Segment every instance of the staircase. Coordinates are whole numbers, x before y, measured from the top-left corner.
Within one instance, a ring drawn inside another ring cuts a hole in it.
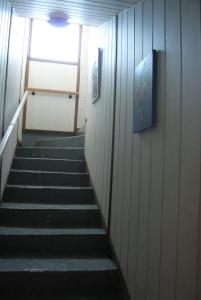
[[[119,300],[128,299],[116,264],[112,256],[106,232],[103,226],[99,209],[94,200],[94,193],[90,184],[89,175],[86,170],[83,147],[72,147],[74,139],[70,138],[66,147],[55,147],[55,143],[50,143],[50,147],[17,147],[15,155],[5,191],[4,198],[0,208],[0,300],[13,299],[54,300],[58,299],[75,300]]]

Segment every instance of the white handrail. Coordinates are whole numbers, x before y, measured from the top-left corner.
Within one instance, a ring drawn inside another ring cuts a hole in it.
[[[10,137],[14,127],[17,121],[24,106],[27,100],[28,92],[29,91],[25,91],[25,92],[16,111],[8,127],[0,144],[0,159],[1,159],[6,145],[9,140]]]

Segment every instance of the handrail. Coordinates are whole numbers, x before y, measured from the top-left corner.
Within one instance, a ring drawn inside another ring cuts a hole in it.
[[[36,88],[32,87],[28,87],[28,89],[26,90],[33,92],[49,93],[63,94],[66,95],[79,96],[79,92],[70,91],[58,90],[48,89]]]
[[[28,92],[29,91],[25,91],[25,92],[16,111],[8,127],[0,144],[0,159],[1,159],[6,145],[9,140],[10,137],[14,127],[17,121],[24,106],[27,100]]]

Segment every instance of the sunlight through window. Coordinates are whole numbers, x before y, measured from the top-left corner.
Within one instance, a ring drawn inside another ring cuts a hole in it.
[[[34,20],[33,23],[32,32],[31,55],[32,58],[44,59],[49,60],[69,62],[78,63],[79,41],[79,25],[75,24],[71,24],[66,27],[60,28],[55,27],[49,24],[45,21],[38,20]]]

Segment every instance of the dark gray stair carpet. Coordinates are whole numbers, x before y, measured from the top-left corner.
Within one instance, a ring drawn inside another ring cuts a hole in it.
[[[16,150],[15,156],[18,157],[24,157],[49,158],[53,158],[77,160],[84,160],[84,148],[66,148],[56,147],[52,148],[48,147],[17,147]]]
[[[49,257],[55,256],[64,257],[67,255],[71,257],[81,257],[85,256],[92,257],[106,257],[110,254],[107,242],[107,236],[105,230],[101,228],[38,228],[12,227],[0,226],[0,254],[6,256],[12,254],[18,255],[20,257],[34,255],[47,257],[47,253]]]
[[[16,203],[10,203],[6,202],[2,204],[0,211],[0,225],[5,225],[35,227],[47,226],[52,227],[64,227],[62,226],[79,227],[83,226],[86,227],[101,227],[101,220],[100,213],[98,209],[97,205],[92,205],[88,204],[84,205],[64,205],[60,206],[56,205],[49,205],[35,204],[29,204],[19,203],[19,205]]]
[[[68,258],[63,259],[57,258],[52,259],[48,259],[42,258],[43,259],[35,258],[0,258],[0,274],[3,272],[11,272],[16,273],[14,272],[34,273],[41,272],[39,273],[54,272],[69,272],[69,273],[77,271],[82,272],[87,272],[94,271],[101,272],[108,271],[113,271],[117,269],[116,264],[112,260],[104,258],[98,259],[66,259]]]
[[[65,184],[71,186],[88,186],[90,185],[89,180],[89,175],[86,173],[73,173],[61,172],[41,171],[19,170],[15,170],[11,169],[8,180],[9,185],[10,184],[19,184],[36,185],[40,184],[48,186],[46,185],[60,186],[58,185],[64,186]]]
[[[15,185],[7,184],[4,195],[4,201],[14,202],[37,203],[56,203],[67,204],[90,203],[94,203],[94,190],[90,187],[83,187],[51,186],[46,186],[36,185],[32,186],[28,185]]]
[[[0,297],[4,300],[11,299],[48,300],[125,300],[129,299],[122,282],[118,268],[111,251],[106,230],[104,229],[99,209],[94,199],[94,192],[90,184],[89,176],[86,172],[86,164],[84,160],[84,149],[77,147],[71,148],[72,145],[82,145],[83,139],[79,141],[69,137],[69,145],[65,142],[66,148],[58,147],[17,147],[15,156],[9,176],[0,210]],[[52,141],[52,146],[59,141]]]
[[[67,147],[65,146],[72,147],[84,147],[84,142],[85,136],[83,135],[79,135],[81,136],[68,137],[64,137],[52,138],[44,140],[39,140],[34,144],[38,147]]]
[[[57,296],[54,297],[50,296],[42,296],[42,299],[40,295],[36,296],[29,295],[19,296],[15,294],[11,294],[7,292],[5,296],[4,295],[3,300],[9,300],[13,299],[18,300],[22,300],[26,299],[33,300],[120,300],[125,299],[123,295],[120,295],[120,293],[116,294],[108,294],[108,293],[101,296],[67,296],[69,297]]]
[[[49,171],[53,170],[56,172],[67,172],[82,173],[86,173],[86,164],[84,160],[72,160],[66,159],[38,158],[19,157],[15,157],[13,161],[12,168],[12,169],[25,170],[30,170]]]

